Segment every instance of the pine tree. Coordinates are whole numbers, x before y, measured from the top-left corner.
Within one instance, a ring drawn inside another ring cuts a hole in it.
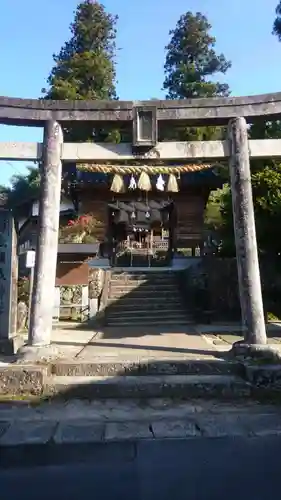
[[[166,60],[164,68],[165,76],[163,87],[167,92],[166,98],[173,99],[195,98],[219,96],[227,96],[231,92],[227,84],[216,82],[210,79],[215,73],[225,73],[231,67],[231,63],[227,60],[223,54],[217,55],[215,51],[215,47],[216,39],[210,35],[211,26],[206,17],[200,13],[192,14],[190,11],[181,16],[174,30],[169,31],[171,38],[169,43],[166,47]],[[172,129],[162,129],[163,139],[170,140],[214,140],[223,138],[226,132],[224,127],[193,127],[179,126]]]
[[[27,172],[23,174],[14,174],[10,180],[11,187],[7,187],[1,186],[0,191],[3,194],[5,194],[6,202],[6,206],[10,208],[14,208],[18,205],[22,204],[29,201],[33,198],[39,196],[40,184],[40,177],[39,170],[37,166],[27,166]]]
[[[271,256],[280,254],[281,249],[280,240],[275,237],[277,228],[280,226],[281,220],[281,167],[280,162],[273,159],[255,159],[251,161],[251,174],[255,215],[256,229],[260,252],[264,254],[268,252]],[[223,224],[223,241],[222,250],[226,255],[230,254],[235,255],[231,194],[229,187],[224,190],[223,196],[219,200]],[[280,120],[269,121],[262,117],[252,124],[249,131],[249,137],[252,139],[277,139],[281,137],[281,124]],[[281,0],[280,0],[276,8],[276,17],[274,21],[272,33],[281,41]]]
[[[231,66],[230,60],[228,62],[223,54],[217,54],[215,50],[216,39],[210,34],[211,26],[206,17],[198,11],[194,16],[190,11],[181,16],[174,30],[170,31],[171,38],[169,43],[166,48],[165,79],[163,87],[167,92],[167,98],[176,99],[201,97],[224,96],[229,95],[229,89],[228,84],[215,82],[209,78],[218,73],[225,74]]]
[[[175,28],[170,31],[170,43],[166,46],[165,77],[163,88],[167,91],[166,98],[173,99],[180,99],[199,98],[219,96],[227,96],[231,93],[227,84],[214,81],[212,77],[218,73],[225,74],[231,66],[231,62],[226,60],[223,54],[217,54],[215,50],[216,39],[210,34],[211,26],[206,17],[198,11],[195,15],[188,11],[180,17]],[[226,133],[225,127],[208,126],[196,127],[177,126],[172,128],[162,127],[162,135],[161,139],[190,141],[203,140],[216,140],[224,138]],[[221,221],[219,200],[211,196],[206,213],[206,225],[216,230]]]
[[[94,100],[98,99],[105,100],[116,99],[115,81],[116,77],[115,66],[116,44],[116,25],[118,17],[107,13],[104,6],[95,0],[85,0],[80,2],[74,14],[74,20],[70,27],[71,37],[64,45],[58,54],[53,56],[55,64],[47,80],[48,89],[42,89],[45,99],[80,100]],[[91,124],[84,123],[79,125],[75,124],[72,128],[64,131],[66,140],[79,141],[93,140],[93,128]],[[95,130],[95,140],[103,140],[107,134]]]
[[[280,0],[276,8],[276,17],[273,25],[273,29],[272,33],[278,37],[279,41],[281,41],[281,2]]]
[[[59,54],[53,56],[55,64],[47,80],[49,86],[48,90],[42,89],[46,99],[109,99],[116,98],[115,81],[115,65],[114,61],[116,48],[115,40],[117,16],[106,13],[104,6],[93,0],[85,0],[78,5],[73,22],[70,27],[71,37],[60,50]]]

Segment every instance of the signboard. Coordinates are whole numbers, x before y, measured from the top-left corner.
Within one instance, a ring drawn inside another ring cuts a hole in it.
[[[35,251],[31,250],[30,250],[26,252],[26,268],[34,268],[35,264]]]
[[[16,234],[14,226],[14,223],[11,211],[4,209],[0,209],[0,340],[8,339],[10,335],[16,332],[17,308],[17,288],[18,266]]]

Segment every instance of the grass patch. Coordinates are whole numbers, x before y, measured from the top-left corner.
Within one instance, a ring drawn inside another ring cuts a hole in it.
[[[28,395],[19,395],[5,394],[1,394],[0,397],[0,412],[1,410],[1,404],[14,403],[27,403],[31,405],[31,406],[35,406],[39,405],[44,402],[51,400],[52,399],[48,396],[40,395],[42,396]]]
[[[276,316],[274,313],[270,312],[268,312],[267,315],[267,321],[278,322],[280,322],[281,321],[280,317]]]

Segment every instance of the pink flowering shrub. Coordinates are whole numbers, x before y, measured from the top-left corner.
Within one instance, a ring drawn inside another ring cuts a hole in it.
[[[82,215],[75,219],[69,220],[66,226],[62,226],[60,229],[59,239],[60,243],[89,243],[98,241],[97,237],[99,232],[103,225],[101,221],[97,220],[95,216],[91,214]]]

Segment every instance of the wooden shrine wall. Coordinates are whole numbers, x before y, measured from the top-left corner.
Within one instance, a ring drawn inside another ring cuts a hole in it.
[[[178,248],[192,248],[200,244],[203,236],[204,222],[205,199],[202,194],[191,194],[189,195],[185,194],[184,196],[179,194],[174,201],[176,209],[177,224],[176,231],[176,240]]]
[[[206,194],[201,190],[190,189],[189,191],[170,194],[170,198],[174,201],[177,217],[176,237],[179,248],[191,248],[201,243],[203,234],[204,218],[204,213],[206,201]],[[82,193],[80,198],[81,202],[80,214],[92,213],[101,222],[101,226],[97,230],[97,237],[98,241],[104,241],[107,233],[108,223],[108,204],[113,198],[113,193],[109,192],[98,193],[93,190]],[[136,199],[136,193],[132,192],[128,192],[120,195],[115,195],[115,200],[128,201]],[[167,199],[168,193],[155,192],[157,193],[148,193],[148,198],[157,200]],[[145,194],[143,194],[141,199],[145,200]]]

